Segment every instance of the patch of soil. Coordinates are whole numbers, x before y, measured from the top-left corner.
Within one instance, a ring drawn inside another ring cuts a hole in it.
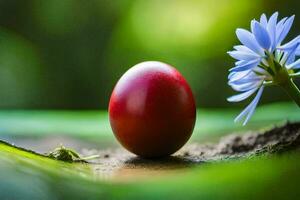
[[[213,162],[217,162],[230,159],[236,159],[261,155],[279,154],[293,150],[300,150],[300,122],[296,123],[287,123],[282,126],[273,128],[263,132],[251,132],[243,134],[232,134],[220,139],[219,143],[213,144],[189,144],[173,155],[169,157],[160,159],[144,159],[129,153],[122,149],[117,149],[101,151],[93,150],[83,150],[82,155],[90,155],[99,154],[100,158],[93,160],[92,165],[96,174],[102,177],[115,177],[128,179],[143,176],[150,176],[176,170],[177,171],[189,167],[202,163]]]
[[[282,126],[273,128],[264,132],[257,133],[253,132],[246,133],[241,135],[239,134],[234,134],[226,136],[220,140],[217,144],[205,144],[207,145],[196,144],[190,145],[183,149],[184,153],[179,153],[180,156],[184,156],[188,157],[197,162],[217,161],[219,160],[231,158],[236,158],[270,154],[278,154],[293,150],[300,150],[300,122],[297,123],[287,123]]]

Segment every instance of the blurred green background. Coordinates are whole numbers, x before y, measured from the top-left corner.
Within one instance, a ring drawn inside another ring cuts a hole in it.
[[[226,53],[233,45],[238,43],[235,34],[235,28],[240,27],[248,28],[251,18],[258,18],[263,11],[269,15],[275,11],[279,11],[281,17],[296,14],[295,22],[289,37],[295,37],[300,28],[299,1],[243,0],[144,0],[90,0],[86,1],[78,0],[0,0],[0,109],[6,108],[43,109],[106,109],[113,86],[123,73],[132,66],[142,61],[151,60],[157,60],[167,62],[174,66],[186,77],[194,92],[198,107],[225,107],[230,105],[226,102],[226,97],[235,93],[226,85],[228,70],[234,62]],[[263,103],[288,99],[278,88],[269,88],[264,94]]]

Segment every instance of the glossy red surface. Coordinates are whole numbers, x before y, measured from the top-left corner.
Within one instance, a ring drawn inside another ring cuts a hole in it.
[[[109,113],[110,123],[115,136],[118,140],[126,149],[135,154],[144,157],[160,157],[169,155],[175,152],[179,149],[187,142],[191,135],[194,127],[196,116],[196,110],[194,98],[191,90],[188,84],[181,74],[174,68],[164,63],[153,61],[148,61],[137,64],[127,71],[120,79],[116,85],[111,96],[109,107]]]

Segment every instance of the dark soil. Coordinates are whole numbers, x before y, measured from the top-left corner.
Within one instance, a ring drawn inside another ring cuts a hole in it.
[[[278,154],[293,150],[300,150],[300,123],[287,123],[280,127],[275,127],[269,130],[260,133],[256,133],[250,132],[242,135],[236,134],[229,135],[223,138],[216,144],[199,145],[196,144],[185,147],[187,148],[181,153],[178,155],[188,157],[195,161],[201,162],[202,161],[211,161],[223,159],[234,158],[246,157],[260,155]]]

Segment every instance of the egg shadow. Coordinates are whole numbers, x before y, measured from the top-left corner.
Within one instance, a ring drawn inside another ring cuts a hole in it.
[[[203,162],[196,162],[195,160],[179,156],[172,156],[161,158],[151,159],[147,159],[134,156],[136,157],[131,157],[127,159],[122,162],[122,166],[116,171],[115,176],[120,179],[131,180],[136,180],[140,178],[147,178],[160,177],[164,175],[171,174],[177,174],[183,173],[192,168],[202,163]]]
[[[200,162],[194,160],[188,157],[180,156],[171,156],[160,158],[151,159],[139,157],[138,156],[136,157],[132,157],[124,161],[123,166],[125,168],[133,169],[158,170],[173,170],[189,168],[193,167],[200,164]]]

